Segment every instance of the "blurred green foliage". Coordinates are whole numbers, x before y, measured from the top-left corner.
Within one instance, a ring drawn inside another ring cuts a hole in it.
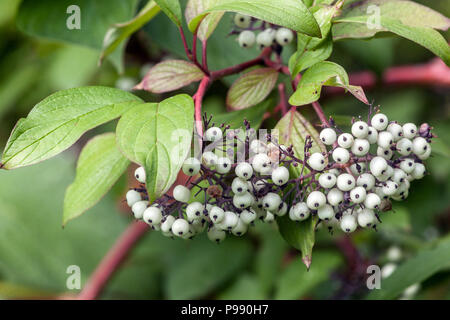
[[[282,239],[274,226],[260,225],[242,239],[231,237],[220,245],[211,244],[204,236],[191,241],[172,240],[151,232],[142,240],[107,288],[103,298],[168,299],[193,299],[206,298],[233,299],[364,298],[368,293],[363,281],[358,285],[364,288],[361,294],[341,294],[348,263],[336,245],[337,236],[330,236],[324,228],[318,231],[311,270],[307,272],[298,255]],[[88,138],[97,133],[113,130],[115,122],[87,133],[76,146],[56,158],[35,166],[0,173],[0,298],[55,297],[65,294],[74,295],[79,291],[66,289],[67,266],[78,265],[81,269],[83,284],[108,249],[132,219],[128,212],[121,212],[120,206],[126,187],[126,177],[95,207],[63,229],[61,225],[64,190],[74,179],[76,159],[79,151]],[[162,59],[184,56],[177,28],[161,13],[130,39],[125,54],[125,72],[121,75],[109,60],[98,66],[101,35],[97,34],[93,43],[80,43],[71,39],[35,37],[20,31],[16,25],[20,0],[0,0],[0,139],[2,148],[17,119],[26,115],[36,103],[57,90],[91,84],[113,86],[128,81],[135,84],[141,79],[140,70]],[[448,89],[418,87],[378,88],[366,92],[370,101],[380,105],[384,113],[396,120],[432,124],[438,137],[435,142],[433,156],[428,163],[430,175],[414,183],[407,201],[393,206],[394,212],[383,213],[378,233],[368,229],[351,236],[361,255],[380,266],[387,262],[387,248],[395,244],[403,251],[402,270],[415,267],[410,264],[428,258],[433,246],[450,231],[450,97]],[[330,60],[343,65],[348,72],[367,69],[379,73],[392,65],[424,62],[433,57],[428,51],[408,41],[396,38],[381,38],[369,41],[356,40],[337,42]],[[208,44],[209,63],[213,70],[256,57],[257,50],[241,50],[233,37],[226,37],[231,28],[232,15],[226,14]],[[450,299],[450,267],[444,265],[421,278],[422,284],[417,299]],[[347,120],[353,115],[366,114],[367,108],[350,95],[325,98],[322,103],[326,113]],[[205,108],[220,119],[232,119],[225,109],[224,96],[235,75],[212,86],[205,99]],[[450,11],[447,1],[419,1],[448,16]],[[250,114],[256,122],[260,121],[263,111],[275,107],[275,99],[252,108],[259,112]],[[385,282],[388,290],[391,282],[395,287],[388,298],[396,298],[399,291],[397,277]],[[299,111],[314,123],[318,122],[311,110],[305,107]],[[146,100],[157,101],[165,97],[140,93]],[[272,128],[278,120],[269,118],[263,122],[263,127]],[[448,246],[440,245],[438,253],[450,258]],[[107,20],[106,30],[110,23],[121,22],[131,17],[119,15],[119,20]],[[42,27],[51,28],[51,21],[41,21]],[[285,62],[292,51],[291,47],[283,53]],[[193,93],[191,86],[182,91]]]

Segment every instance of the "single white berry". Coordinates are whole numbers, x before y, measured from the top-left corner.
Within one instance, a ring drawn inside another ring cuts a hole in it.
[[[388,125],[388,120],[387,116],[381,113],[377,113],[379,114],[374,115],[371,120],[371,126],[373,126],[376,130],[380,131],[385,130]]]
[[[308,218],[310,214],[309,208],[305,202],[298,202],[300,203],[296,203],[294,206],[293,205],[289,211],[289,216],[291,220],[296,221],[302,221]]]
[[[239,220],[239,218],[237,214],[231,211],[225,211],[224,215],[224,219],[219,223],[215,225],[223,230],[231,230],[238,224]]]
[[[238,219],[238,222],[236,226],[231,230],[232,232],[235,236],[241,236],[245,234],[247,232],[248,228],[248,224],[246,224],[240,219]]]
[[[161,230],[163,233],[167,233],[170,232],[172,226],[174,221],[175,221],[175,217],[171,215],[167,215],[169,216],[164,217],[162,222],[161,225]]]
[[[368,133],[368,129],[369,127],[366,122],[362,121],[356,121],[352,126],[351,131],[353,136],[357,138],[363,139],[367,137]]]
[[[336,188],[334,188],[330,190],[327,195],[327,200],[330,205],[335,206],[336,206],[342,203],[344,199],[344,195],[342,191]]]
[[[370,126],[369,126],[368,130],[368,134],[366,139],[368,140],[370,144],[375,144],[377,142],[378,136],[378,131],[374,128]]]
[[[368,173],[362,173],[357,179],[356,185],[361,186],[367,190],[371,190],[374,187],[375,183],[375,178],[372,174]]]
[[[236,208],[243,209],[250,207],[253,203],[254,200],[252,195],[248,192],[244,192],[246,193],[238,194],[234,195],[233,198],[233,204]]]
[[[336,141],[337,137],[335,130],[331,128],[324,128],[320,133],[320,138],[322,142],[326,145],[331,145]]]
[[[326,164],[326,160],[325,156],[321,153],[314,153],[309,157],[308,162],[309,166],[310,165],[312,169],[319,171],[321,171],[325,168]]]
[[[147,207],[149,202],[147,201],[139,201],[135,203],[134,203],[131,208],[135,218],[138,219],[142,219],[143,215],[144,212]]]
[[[386,130],[392,134],[394,141],[396,141],[400,140],[403,136],[403,131],[402,126],[395,122],[389,124]]]
[[[378,147],[377,150],[377,156],[383,157],[384,159],[389,160],[391,159],[394,153],[393,152],[390,148],[385,149],[381,147]]]
[[[233,181],[231,187],[234,194],[242,194],[248,192],[248,185],[247,181],[238,177],[236,177]]]
[[[253,157],[252,164],[253,170],[259,173],[265,173],[269,167],[270,170],[270,168],[271,162],[269,157],[264,153],[259,153],[261,154],[257,154]]]
[[[200,161],[197,158],[191,157],[187,159],[186,159],[183,164],[182,169],[184,173],[185,174],[189,176],[193,176],[197,174],[200,171],[201,165]]]
[[[264,222],[269,223],[273,222],[275,219],[275,218],[274,214],[269,211],[266,211],[266,214],[263,220]]]
[[[328,204],[326,204],[324,205],[318,209],[317,213],[319,218],[322,220],[328,221],[329,220],[334,217],[334,210],[332,206]]]
[[[185,235],[189,232],[189,224],[185,219],[179,218],[173,222],[171,229],[174,235],[181,237]]]
[[[398,184],[390,180],[385,182],[382,188],[383,193],[386,195],[390,196],[395,194],[398,188]]]
[[[413,172],[415,165],[415,163],[413,159],[408,158],[401,160],[399,167],[400,165],[400,169],[402,169],[405,173],[409,174]]]
[[[374,157],[370,162],[369,167],[371,173],[375,176],[379,176],[385,172],[388,166],[387,160],[379,156],[376,156],[378,157]]]
[[[294,33],[289,29],[285,28],[281,28],[277,30],[276,35],[275,37],[277,42],[282,46],[284,46],[288,44],[292,41],[294,37]]]
[[[216,141],[220,139],[222,139],[223,135],[222,131],[220,128],[216,127],[210,127],[205,133],[205,140],[208,141],[212,141],[210,142]]]
[[[353,145],[354,139],[354,138],[351,134],[347,133],[342,133],[338,138],[338,145],[343,148],[349,148]]]
[[[247,210],[243,210],[240,214],[240,220],[246,224],[250,224],[251,223],[255,220],[257,216],[256,212],[252,209],[245,209]]]
[[[126,200],[129,207],[130,205],[130,207],[137,202],[142,200],[141,194],[138,192],[132,189],[128,191],[126,195]]]
[[[417,127],[415,124],[411,123],[407,123],[403,125],[402,129],[403,133],[403,136],[408,139],[412,139],[416,136],[417,132]]]
[[[414,169],[411,173],[414,179],[421,179],[425,176],[426,170],[425,166],[421,163],[416,163],[414,167]]]
[[[282,201],[279,195],[275,193],[271,192],[268,193],[268,194],[264,196],[263,201],[263,208],[269,211],[274,212],[279,209],[278,208]]]
[[[412,147],[414,154],[419,155],[421,155],[425,153],[430,146],[429,145],[427,141],[422,137],[415,137],[412,143]]]
[[[324,173],[320,175],[318,180],[320,185],[324,188],[327,189],[332,188],[336,183],[336,177],[334,174],[330,173]]]
[[[215,227],[210,227],[207,233],[208,239],[214,242],[219,243],[223,241],[226,237],[226,232]]]
[[[276,215],[282,217],[280,216],[284,216],[287,213],[288,209],[287,203],[283,202],[279,205],[278,209],[279,210],[275,212]]]
[[[356,230],[357,226],[357,223],[355,218],[353,215],[347,214],[349,215],[343,215],[341,218],[340,222],[340,226],[343,231],[347,233],[350,233]]]
[[[352,173],[356,176],[362,173],[363,172],[365,172],[366,166],[366,164],[362,162],[358,163],[355,163],[350,166],[350,169]]]
[[[337,186],[340,190],[345,192],[353,189],[355,185],[355,178],[351,175],[347,173],[342,173],[344,174],[340,174],[337,178]]]
[[[265,29],[264,31],[259,33],[256,38],[256,41],[260,48],[268,47],[271,46],[274,40],[275,36],[275,30],[268,28],[270,29]]]
[[[238,13],[236,13],[234,17],[234,22],[237,27],[242,28],[247,28],[249,27],[251,22],[251,18],[250,16]]]
[[[249,147],[250,151],[255,154],[262,153],[266,153],[268,148],[266,143],[260,140],[256,139],[255,139],[251,141]]]
[[[192,221],[197,220],[201,219],[204,207],[202,203],[198,202],[191,202],[186,208],[186,212],[187,220],[190,222],[194,222]]]
[[[253,173],[253,169],[251,165],[249,163],[245,162],[242,162],[238,164],[235,169],[235,172],[238,177],[243,179],[248,180],[252,177]]]
[[[145,183],[146,181],[146,173],[144,167],[141,166],[136,169],[134,175],[137,181],[141,183]]]
[[[239,34],[238,41],[240,46],[244,48],[248,48],[252,47],[255,43],[256,42],[256,38],[255,33],[249,30],[244,30]]]
[[[375,193],[368,193],[364,201],[364,206],[369,209],[378,209],[381,203],[381,198]]]
[[[387,131],[381,131],[383,132],[379,132],[377,140],[378,146],[379,146],[384,149],[388,149],[392,144],[394,141],[393,137],[391,133]]]
[[[174,188],[173,192],[173,196],[175,199],[176,200],[180,202],[187,203],[189,200],[191,195],[190,190],[186,187],[182,185],[178,185]]]
[[[206,166],[210,168],[214,167],[217,163],[218,162],[218,158],[216,154],[210,151],[209,151],[202,153],[202,163]]]
[[[420,160],[424,160],[428,159],[431,154],[432,149],[431,146],[427,148],[426,152],[422,154],[417,156]]]
[[[403,183],[406,179],[407,175],[402,169],[396,168],[394,170],[394,174],[392,176],[392,180],[398,184],[399,184]]]
[[[213,206],[210,210],[209,214],[208,215],[213,223],[219,223],[223,221],[225,215],[225,211],[221,208],[217,206]]]
[[[356,187],[350,191],[350,198],[353,203],[361,203],[365,200],[366,196],[366,191],[364,187],[359,186],[357,187]]]
[[[229,172],[230,171],[232,167],[232,163],[230,159],[226,157],[219,157],[215,168],[217,172],[221,174],[225,174]]]
[[[397,265],[393,263],[386,263],[381,269],[381,278],[383,279],[387,278],[397,269]]]
[[[324,194],[322,192],[318,191],[313,191],[308,195],[307,200],[306,202],[308,207],[313,210],[316,210],[322,206],[326,203],[326,198]]]
[[[370,145],[368,140],[366,139],[362,139],[356,138],[351,148],[352,153],[357,156],[363,156],[367,154],[370,148]]]
[[[289,170],[285,167],[277,167],[272,173],[272,179],[273,183],[279,186],[281,186],[287,183],[289,179]]]
[[[154,206],[149,206],[151,207],[146,208],[144,212],[143,213],[143,220],[147,223],[154,226],[160,224],[163,216],[162,217],[162,212],[158,207]]]
[[[396,147],[397,152],[402,155],[405,156],[409,155],[411,152],[413,147],[413,143],[408,139],[406,138],[402,138],[397,142]]]
[[[344,164],[348,162],[350,158],[350,154],[348,150],[344,148],[340,147],[338,147],[333,151],[332,156],[333,160],[337,162],[338,163]]]
[[[359,225],[364,228],[372,226],[375,223],[376,219],[374,212],[370,209],[363,209],[358,213],[357,220]]]

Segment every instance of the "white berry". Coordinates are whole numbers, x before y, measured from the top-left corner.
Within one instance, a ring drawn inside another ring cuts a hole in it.
[[[154,206],[149,206],[143,213],[143,220],[147,223],[154,226],[154,225],[158,225],[161,223],[162,217],[162,213],[160,209],[158,207]]]
[[[285,167],[277,167],[272,173],[272,179],[273,183],[279,186],[286,184],[289,179],[289,170]]]
[[[205,133],[205,140],[208,141],[212,141],[210,142],[216,141],[222,138],[223,134],[221,129],[217,127],[210,127]]]
[[[218,162],[218,158],[216,154],[210,151],[209,151],[202,153],[202,161],[204,165],[210,168],[214,167],[217,163]]]
[[[173,223],[171,228],[174,235],[181,237],[189,232],[189,224],[185,219],[177,218]]]
[[[241,219],[244,223],[249,224],[253,222],[256,218],[257,217],[256,212],[252,209],[245,209],[247,210],[243,210],[240,215],[240,221]]]
[[[379,114],[374,115],[371,120],[371,124],[376,130],[380,131],[385,130],[388,125],[388,120],[387,116],[381,113],[377,113]]]
[[[381,200],[379,196],[375,193],[368,193],[364,201],[364,206],[369,209],[378,209],[379,205],[381,204]]]
[[[126,200],[129,207],[130,205],[130,207],[137,202],[142,200],[141,194],[138,192],[134,190],[129,190],[126,195]]]
[[[256,42],[256,38],[255,33],[249,30],[244,30],[239,34],[238,41],[240,46],[244,48],[248,48],[252,47],[255,43]]]
[[[392,135],[390,132],[386,131],[381,131],[383,132],[379,132],[377,140],[378,145],[382,148],[384,149],[388,149],[390,147],[394,140]]]
[[[328,173],[324,173],[320,175],[318,180],[320,185],[324,188],[327,189],[332,188],[336,183],[336,177],[334,174]]]
[[[340,226],[343,231],[347,233],[350,233],[356,230],[357,226],[356,220],[354,216],[349,214],[348,215],[344,215],[341,217]]]
[[[327,199],[328,203],[334,206],[341,204],[344,198],[344,195],[342,191],[336,188],[334,188],[330,190],[327,195]]]
[[[175,217],[171,215],[167,215],[162,222],[160,227],[162,232],[165,233],[171,232],[170,231],[172,226],[174,221],[175,221]]]
[[[376,219],[375,215],[373,211],[369,209],[362,209],[358,214],[357,221],[358,219],[358,224],[363,228],[372,226],[375,223]]]
[[[324,205],[318,209],[317,214],[318,212],[318,217],[322,220],[328,221],[329,220],[334,217],[334,210],[332,206],[328,204],[326,204]]]
[[[135,218],[138,219],[142,219],[143,215],[144,212],[147,207],[149,202],[147,201],[139,201],[135,203],[134,203],[131,208]]]
[[[139,181],[141,183],[145,183],[146,181],[146,173],[144,167],[141,166],[136,169],[134,174],[137,181]]]
[[[341,147],[338,147],[333,151],[332,156],[333,160],[337,162],[338,163],[344,164],[348,162],[350,158],[350,154],[348,150]]]
[[[402,126],[397,123],[394,122],[389,124],[386,130],[392,134],[394,141],[398,141],[399,140],[403,137],[403,131]]]
[[[259,173],[264,172],[266,172],[269,167],[270,170],[270,166],[271,162],[270,159],[266,154],[262,153],[261,153],[259,154],[258,154],[253,157],[252,164],[253,170]]]
[[[363,156],[367,154],[369,150],[370,146],[369,141],[365,139],[361,139],[357,138],[354,142],[351,149],[352,153],[356,155],[357,156]]]
[[[240,28],[247,28],[250,26],[251,18],[252,17],[243,14],[237,13],[236,13],[234,17],[234,23]]]
[[[313,191],[308,195],[307,200],[306,202],[308,207],[313,210],[316,210],[322,206],[326,203],[326,198],[324,194],[322,192],[318,191]]]
[[[365,200],[366,196],[366,191],[364,187],[359,186],[357,187],[356,187],[350,191],[350,198],[353,203],[361,203]]]
[[[419,155],[420,155],[424,154],[429,146],[427,141],[422,137],[417,137],[413,139],[412,146],[414,154]]]
[[[231,186],[234,193],[235,194],[242,194],[248,192],[248,185],[247,181],[238,177],[236,177],[233,181]]]
[[[196,158],[191,157],[187,159],[186,159],[183,164],[182,169],[184,173],[185,174],[189,176],[193,176],[197,174],[200,171],[201,165],[200,161]]]
[[[219,223],[223,221],[225,215],[225,211],[221,208],[216,206],[213,206],[210,211],[209,214],[209,216],[213,223]]]
[[[292,41],[294,36],[293,32],[289,29],[285,28],[281,28],[277,30],[276,35],[275,37],[277,42],[282,46],[284,46],[288,44]]]
[[[310,214],[309,208],[305,202],[299,202],[292,206],[289,212],[289,216],[291,220],[296,221],[300,221],[304,220],[308,218]]]
[[[375,183],[375,179],[373,175],[369,173],[362,173],[357,179],[356,185],[361,186],[367,190],[371,190],[374,187]]]
[[[236,175],[240,178],[247,180],[249,180],[253,174],[253,169],[251,165],[249,163],[245,162],[241,162],[236,166],[235,171]]]
[[[347,133],[342,133],[338,138],[338,145],[343,148],[349,148],[353,145],[354,139],[354,138],[351,134]]]
[[[378,157],[374,157],[370,162],[369,167],[371,173],[375,176],[379,176],[385,172],[388,166],[386,159],[385,159],[381,157],[377,156]]]
[[[366,139],[368,140],[370,144],[373,144],[377,142],[378,136],[378,131],[374,128],[370,126],[369,126],[368,130],[368,134]]]
[[[211,227],[208,231],[207,233],[208,239],[214,242],[219,243],[223,241],[226,237],[226,232],[215,227]]]
[[[320,138],[322,142],[326,145],[331,145],[336,141],[337,137],[335,130],[334,130],[331,128],[324,128],[320,133]]]
[[[403,135],[404,137],[408,139],[413,139],[416,135],[417,131],[417,127],[415,124],[411,123],[407,123],[402,126]]]
[[[340,174],[337,178],[337,188],[344,192],[349,191],[354,188],[355,184],[355,178],[351,175],[347,173],[342,173],[344,174]]]
[[[174,188],[173,192],[173,196],[175,199],[176,200],[180,202],[186,203],[189,201],[191,194],[190,195],[190,190],[186,187],[182,185],[178,185]]]
[[[218,173],[223,174],[227,173],[231,170],[232,164],[231,160],[229,158],[225,157],[219,157],[215,168]]]
[[[244,192],[246,193],[234,195],[233,198],[233,204],[236,208],[243,209],[250,207],[253,203],[253,196],[248,192]]]
[[[314,153],[309,157],[308,162],[309,166],[310,165],[312,169],[319,171],[321,171],[325,168],[326,164],[326,160],[322,153]]]
[[[360,121],[356,121],[352,126],[351,131],[354,137],[362,139],[366,138],[368,134],[368,126],[366,122]]]

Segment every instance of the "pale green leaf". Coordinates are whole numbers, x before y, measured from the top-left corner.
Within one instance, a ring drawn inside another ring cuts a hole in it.
[[[155,1],[161,9],[177,26],[181,26],[182,22],[182,12],[179,0],[155,0]]]
[[[158,103],[147,103],[136,106],[121,117],[117,126],[117,144],[124,155],[130,160],[143,166],[146,170],[146,186],[151,202],[167,191],[176,179],[178,173],[190,149],[193,130],[194,105],[191,96],[180,94]]]
[[[146,90],[155,93],[160,93],[172,91],[183,87],[193,82],[200,81],[204,74],[196,65],[190,62],[182,60],[166,60],[157,64],[150,69],[139,84],[134,89]]]
[[[335,86],[344,88],[352,93],[356,98],[365,103],[369,104],[362,88],[358,86],[349,85],[349,80],[346,72],[340,65],[328,61],[324,61],[315,64],[304,73],[297,87],[297,89],[289,99],[289,103],[293,105],[299,106],[308,104],[318,100],[321,92],[322,86]]]
[[[237,79],[228,91],[226,101],[228,108],[235,110],[241,110],[252,106],[264,100],[270,93],[273,89],[278,78],[278,71],[272,68],[259,68],[244,74]]]
[[[48,159],[65,150],[78,140],[82,134],[93,128],[116,118],[136,104],[143,103],[141,99],[130,93],[113,88],[94,86],[62,90],[51,95],[36,105],[26,118],[20,119],[13,130],[4,150],[2,158],[2,163],[5,169],[11,169],[30,165]]]
[[[297,32],[304,33],[316,37],[321,37],[320,29],[316,21],[311,13],[301,0],[285,0],[281,2],[270,0],[249,0],[245,1],[233,0],[216,0],[216,4],[206,11],[191,20],[189,24],[189,29],[194,33],[203,18],[210,12],[221,11],[230,11],[248,15],[272,23],[289,28]]]
[[[149,1],[146,6],[142,8],[135,18],[129,21],[124,23],[117,24],[109,28],[105,35],[103,42],[103,46],[100,58],[100,61],[110,54],[126,39],[133,33],[138,30],[155,16],[161,9],[156,5],[155,1]]]
[[[98,202],[108,191],[125,171],[130,162],[121,154],[116,145],[115,137],[115,133],[106,133],[95,137],[88,142],[84,147],[78,159],[75,181],[69,186],[66,192],[64,201],[63,226],[70,220],[79,216]]]
[[[224,12],[217,11],[219,12],[213,12],[207,15],[201,22],[199,28],[198,26],[197,35],[200,40],[204,41],[208,39],[215,29],[223,16]],[[190,21],[205,11],[213,6],[216,2],[216,0],[189,0],[186,6],[185,13],[186,20],[189,25]]]

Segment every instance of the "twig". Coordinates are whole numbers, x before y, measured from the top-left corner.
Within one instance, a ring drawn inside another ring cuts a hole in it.
[[[202,101],[207,88],[210,83],[210,78],[206,74],[201,81],[198,88],[196,93],[195,94],[195,112],[194,117],[195,115],[196,128],[197,132],[201,138],[203,136],[202,115]]]
[[[316,101],[317,102],[313,102],[312,105],[321,122],[324,127],[328,127],[329,125],[328,121],[325,115],[323,110],[318,102]]]
[[[278,90],[280,98],[279,101],[280,101],[279,103],[282,115],[285,115],[288,111],[289,107],[288,106],[287,100],[286,98],[285,85],[284,83],[280,83],[278,86]]]

